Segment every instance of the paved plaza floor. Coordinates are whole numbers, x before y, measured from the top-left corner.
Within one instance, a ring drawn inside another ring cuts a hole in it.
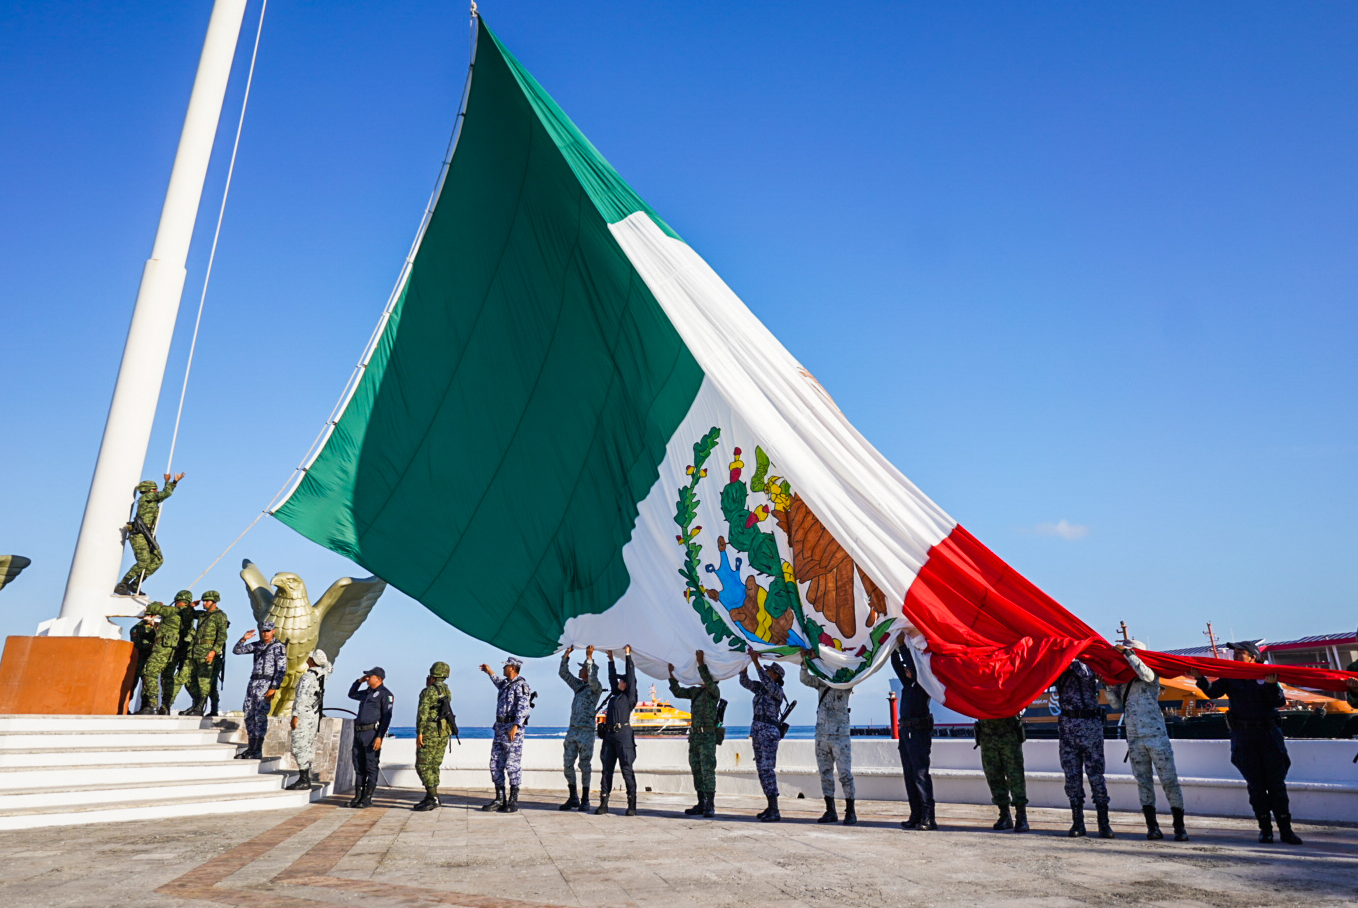
[[[1258,845],[1252,824],[1237,820],[1190,817],[1191,843],[1146,842],[1140,815],[1114,815],[1117,840],[1066,839],[1067,815],[1055,810],[1032,810],[1034,830],[1029,834],[993,833],[990,808],[942,804],[939,833],[902,831],[899,802],[862,802],[858,827],[816,825],[823,802],[785,799],[784,822],[766,825],[753,820],[763,800],[718,797],[719,819],[694,819],[681,814],[689,799],[644,793],[636,818],[558,812],[558,792],[527,792],[514,816],[479,812],[486,791],[449,791],[442,810],[418,814],[409,809],[421,792],[382,791],[371,810],[342,809],[343,798],[295,810],[0,833],[0,906],[79,906],[313,908],[329,905],[492,908],[540,908],[544,906],[702,906],[706,908],[777,906],[1211,906],[1355,905],[1358,901],[1358,827],[1299,825],[1306,846]]]

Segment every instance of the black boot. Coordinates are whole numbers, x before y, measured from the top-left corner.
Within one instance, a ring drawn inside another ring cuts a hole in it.
[[[694,806],[684,810],[684,815],[696,816],[702,814],[705,806],[705,797],[703,792],[696,792],[697,801]]]
[[[149,703],[143,702],[142,706],[133,715],[155,715],[157,712],[156,708]]]
[[[1274,839],[1273,830],[1270,816],[1267,812],[1262,814],[1256,814],[1256,818],[1260,831],[1258,838],[1259,843],[1269,844],[1273,843]]]
[[[197,716],[201,717],[204,713],[204,701],[195,698],[187,710],[180,711],[179,716]]]
[[[576,786],[574,783],[568,783],[569,789],[569,796],[566,802],[557,809],[562,811],[573,810],[580,808],[580,803]]]
[[[627,795],[627,807],[624,814],[626,816],[636,816],[636,808],[637,796],[635,792],[629,792]]]
[[[164,715],[169,716],[171,711],[169,705],[162,705],[156,712],[157,715]]]
[[[779,822],[781,818],[778,808],[778,798],[775,794],[774,796],[767,796],[768,806],[763,814],[760,818],[762,822]]]
[[[1026,832],[1030,829],[1026,813],[1026,805],[1016,805],[1014,808],[1015,818],[1013,832],[1018,833]]]
[[[518,812],[517,800],[519,792],[519,787],[511,785],[509,789],[509,796],[506,802],[498,808],[498,812],[509,813]]]
[[[909,817],[900,823],[901,828],[908,830],[915,830],[919,829],[923,820],[923,808],[916,808],[914,804],[911,804]]]
[[[1082,837],[1087,835],[1087,832],[1084,821],[1084,811],[1083,802],[1072,800],[1070,803],[1073,821],[1071,826],[1067,833],[1068,837]]]
[[[1008,830],[1012,829],[1014,825],[1008,804],[998,806],[999,812],[999,816],[997,821],[992,825],[992,829],[997,831]]]
[[[939,829],[935,816],[935,806],[933,802],[930,802],[925,805],[923,820],[919,828],[922,830],[935,831]]]
[[[1142,810],[1144,815],[1147,828],[1146,838],[1149,840],[1160,840],[1164,837],[1158,825],[1156,814],[1156,808],[1152,805],[1143,805]]]
[[[484,812],[489,812],[498,811],[504,803],[504,794],[505,790],[502,785],[497,785],[495,789],[495,796],[493,800],[479,808]]]
[[[131,595],[131,590],[127,583],[121,581],[114,587],[114,595],[121,596],[127,596]]]
[[[817,822],[822,824],[831,823],[836,823],[839,819],[834,797],[825,797],[826,810]]]
[[[1184,815],[1184,808],[1171,808],[1174,836],[1174,841],[1188,841],[1189,837],[1185,828]]]
[[[310,790],[311,786],[310,769],[301,769],[297,779],[289,785],[284,786],[285,790],[300,790],[305,789]]]
[[[1279,837],[1283,843],[1294,845],[1300,845],[1304,842],[1292,831],[1290,814],[1277,814],[1276,819],[1279,832]]]
[[[423,812],[435,809],[441,806],[438,800],[436,788],[427,788],[425,798],[412,808],[414,811]]]
[[[607,815],[609,811],[608,806],[610,793],[605,791],[600,793],[598,807],[594,810],[595,815]]]
[[[375,789],[376,782],[369,782],[363,790],[362,798],[356,806],[359,808],[367,808],[372,806],[372,799]]]
[[[1107,839],[1115,838],[1109,819],[1109,808],[1108,804],[1096,805],[1096,811],[1098,834],[1100,838]]]
[[[578,809],[581,812],[590,812],[589,789],[587,785],[582,790],[580,802]]]
[[[365,782],[359,778],[356,782],[353,797],[344,805],[348,808],[358,808],[362,803],[365,786]]]
[[[845,802],[845,813],[843,823],[845,825],[856,825],[858,821],[855,809],[855,799],[849,797]]]
[[[705,792],[704,799],[704,807],[702,813],[703,818],[711,818],[715,817],[715,803],[714,805],[715,792]]]

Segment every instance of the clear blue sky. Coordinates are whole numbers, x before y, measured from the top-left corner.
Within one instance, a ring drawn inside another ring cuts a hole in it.
[[[486,20],[632,185],[712,265],[819,379],[872,442],[950,513],[1045,590],[1110,637],[1121,619],[1158,649],[1195,644],[1208,619],[1225,634],[1281,638],[1353,628],[1358,616],[1355,390],[1358,369],[1358,7],[1350,3],[1271,4],[563,3],[484,1]],[[190,474],[166,509],[161,539],[168,559],[150,591],[166,597],[205,567],[282,485],[324,419],[381,311],[434,180],[461,91],[468,45],[461,3],[272,2],[174,467]],[[57,610],[142,263],[148,253],[210,3],[11,1],[0,12],[0,385],[5,392],[3,548],[35,562],[0,598],[0,632],[26,635]],[[383,663],[407,718],[429,661],[453,662],[459,712],[469,725],[490,719],[490,687],[473,667],[498,655],[392,592],[341,654],[337,681]],[[314,597],[354,567],[267,519],[199,586],[221,589],[236,633],[248,625],[238,559],[303,575]],[[242,53],[228,98],[145,475],[160,475],[244,74]],[[543,725],[563,721],[567,692],[550,660],[529,666]],[[854,719],[884,719],[886,679],[866,682]],[[733,720],[749,715],[744,695],[733,694]]]

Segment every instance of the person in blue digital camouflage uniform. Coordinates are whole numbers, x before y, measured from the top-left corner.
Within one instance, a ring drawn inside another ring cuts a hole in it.
[[[1082,775],[1087,775],[1097,816],[1098,833],[1101,838],[1114,838],[1109,819],[1109,796],[1105,782],[1104,720],[1098,697],[1098,679],[1089,667],[1077,658],[1056,678],[1055,687],[1061,712],[1058,719],[1059,753],[1060,761],[1065,777],[1065,790],[1071,806],[1073,822],[1068,834],[1071,838],[1087,835],[1084,821],[1084,789]]]
[[[580,664],[578,676],[571,673],[568,658],[575,648],[571,645],[563,652],[558,676],[574,691],[571,707],[569,725],[564,742],[563,769],[568,783],[569,799],[558,809],[588,811],[590,780],[596,730],[595,715],[603,689],[598,677],[598,666],[593,660],[593,646],[587,647],[585,661]],[[582,789],[577,789],[576,769],[578,760]]]
[[[533,695],[530,687],[520,674],[522,662],[519,658],[506,658],[503,669],[504,678],[497,677],[488,665],[482,664],[479,668],[487,674],[498,689],[494,735],[491,752],[490,770],[496,793],[494,800],[482,806],[481,810],[508,813],[518,812],[517,800],[520,788],[523,734],[529,719]],[[508,797],[505,791],[506,776],[509,784]]]
[[[778,805],[779,792],[776,775],[777,752],[781,737],[779,730],[782,706],[785,701],[783,686],[785,673],[781,665],[773,663],[766,668],[761,664],[758,654],[751,648],[746,648],[757,673],[757,679],[750,679],[747,668],[739,677],[740,685],[753,692],[753,711],[750,736],[752,741],[756,766],[762,790],[767,800],[767,808],[756,816],[762,822],[777,822],[781,820]]]
[[[262,759],[262,748],[267,729],[270,702],[277,693],[286,671],[286,652],[282,643],[274,639],[275,624],[267,620],[260,625],[260,641],[249,642],[255,634],[254,629],[248,629],[233,649],[234,655],[253,655],[252,671],[246,689],[246,695],[243,707],[248,743],[246,750],[235,756],[240,759]]]

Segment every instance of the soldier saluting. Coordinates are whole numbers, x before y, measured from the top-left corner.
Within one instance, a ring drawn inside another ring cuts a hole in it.
[[[384,684],[386,672],[380,667],[374,667],[354,681],[348,694],[349,699],[359,701],[355,722],[352,756],[355,773],[356,794],[346,805],[351,808],[369,808],[379,778],[380,762],[380,750],[391,721],[394,697]]]
[[[140,592],[140,585],[163,565],[163,557],[154,535],[161,506],[164,500],[171,496],[177,484],[186,475],[182,472],[172,477],[169,473],[164,474],[164,488],[158,492],[155,481],[145,480],[134,487],[138,497],[132,518],[125,527],[126,537],[134,553],[135,562],[124,577],[115,587],[114,595],[132,595]]]

